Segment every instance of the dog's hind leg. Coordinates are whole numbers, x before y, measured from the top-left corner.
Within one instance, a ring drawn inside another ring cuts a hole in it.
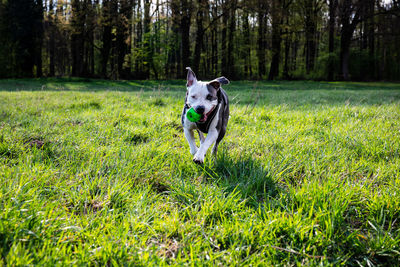
[[[212,153],[215,157],[217,154],[217,153],[219,142],[218,141],[216,142],[215,143],[212,149]]]
[[[203,133],[199,130],[197,130],[199,136],[200,142],[201,145],[203,143],[205,139]]]
[[[219,143],[223,138],[225,135],[226,129],[226,125],[227,121],[223,122],[226,124],[222,124],[222,127],[220,131],[217,139],[215,143],[214,144],[212,151],[212,155],[213,153],[215,157],[216,156],[218,148]]]

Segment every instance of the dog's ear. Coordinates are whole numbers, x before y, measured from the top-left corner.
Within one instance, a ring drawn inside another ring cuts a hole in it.
[[[218,90],[220,88],[221,84],[228,84],[231,82],[228,79],[223,76],[222,77],[216,78],[216,79],[209,82],[210,85],[214,87],[214,88]]]
[[[197,83],[196,75],[195,74],[190,67],[186,67],[187,71],[188,69],[187,78],[187,87],[189,87],[196,83]]]

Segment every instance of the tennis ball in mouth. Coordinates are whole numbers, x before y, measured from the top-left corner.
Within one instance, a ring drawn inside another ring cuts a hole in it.
[[[187,111],[186,115],[189,120],[189,121],[194,122],[198,122],[200,119],[202,115],[197,113],[193,108],[191,108]]]

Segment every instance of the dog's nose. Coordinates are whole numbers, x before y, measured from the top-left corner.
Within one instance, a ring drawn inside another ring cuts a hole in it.
[[[195,109],[196,113],[201,114],[203,114],[205,110],[205,107],[203,106],[197,106]]]

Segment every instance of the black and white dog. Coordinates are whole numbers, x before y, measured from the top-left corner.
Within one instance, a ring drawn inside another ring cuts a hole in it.
[[[214,146],[212,152],[216,154],[219,142],[222,140],[225,134],[229,116],[229,104],[226,92],[221,88],[221,84],[229,84],[229,80],[224,77],[218,78],[209,82],[197,81],[195,74],[190,67],[187,67],[188,72],[187,77],[187,90],[185,102],[181,118],[185,135],[190,147],[190,153],[194,156],[193,161],[198,164],[202,164],[206,153],[209,147],[214,143]],[[186,115],[187,111],[192,107],[197,113],[202,115],[200,120],[197,122],[193,122],[189,121]],[[200,140],[200,147],[197,149],[194,136],[194,130],[197,130]],[[207,134],[205,139],[203,133]]]

